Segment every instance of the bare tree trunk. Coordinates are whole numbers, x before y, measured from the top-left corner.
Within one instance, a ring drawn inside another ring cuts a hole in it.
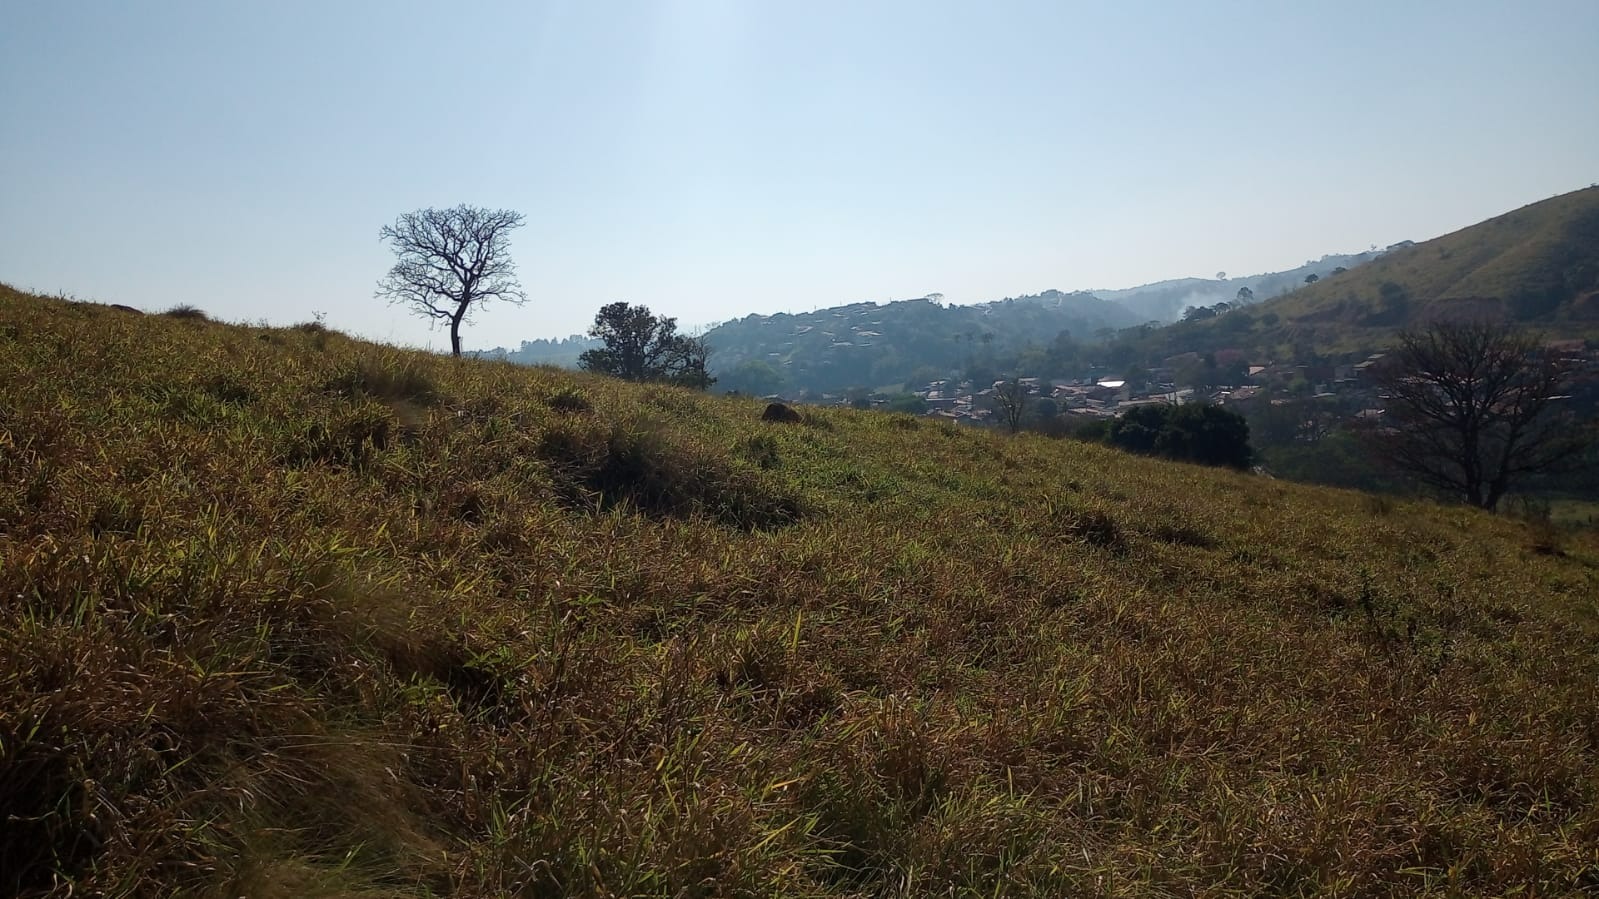
[[[524,224],[522,215],[513,211],[484,209],[463,205],[450,209],[427,208],[398,217],[394,225],[380,229],[380,237],[389,243],[397,259],[392,270],[379,282],[376,296],[410,307],[414,313],[434,321],[449,320],[453,355],[459,359],[462,353],[459,330],[469,310],[495,298],[518,305],[526,301],[508,251],[508,233]]]

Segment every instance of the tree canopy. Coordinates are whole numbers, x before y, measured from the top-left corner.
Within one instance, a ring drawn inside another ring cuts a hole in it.
[[[703,390],[714,382],[705,368],[709,350],[701,339],[679,334],[675,318],[655,315],[645,306],[616,302],[602,306],[587,334],[603,341],[604,347],[587,350],[579,358],[579,366],[585,370],[606,374],[632,381],[659,381]]]
[[[1131,452],[1208,465],[1247,468],[1252,459],[1247,421],[1238,414],[1210,404],[1155,404],[1135,407],[1110,423],[1106,433],[1106,442]]]

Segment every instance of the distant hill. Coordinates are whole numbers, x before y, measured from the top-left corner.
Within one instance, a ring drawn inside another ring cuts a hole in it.
[[[934,376],[987,361],[999,366],[1029,347],[1050,346],[1063,331],[1082,343],[1116,330],[1177,319],[1196,306],[1202,313],[1225,303],[1220,313],[1166,327],[1143,329],[1137,343],[1147,356],[1235,348],[1266,358],[1309,352],[1353,352],[1385,345],[1398,329],[1440,314],[1492,315],[1565,336],[1599,336],[1599,187],[1548,199],[1430,241],[1401,243],[1360,253],[1328,255],[1290,270],[1232,278],[1169,280],[1126,289],[1044,293],[967,306],[943,305],[929,298],[885,303],[863,302],[799,314],[751,315],[715,327],[706,334],[718,388],[753,393],[815,393],[902,384],[917,374]],[[563,340],[524,341],[516,351],[499,348],[479,354],[522,363],[575,366],[578,355],[597,342],[575,335]]]
[[[885,303],[864,302],[800,314],[752,315],[715,327],[704,336],[713,350],[711,365],[721,387],[759,393],[776,383],[784,392],[840,390],[847,387],[901,384],[919,370],[934,369],[940,372],[981,358],[1010,354],[1030,344],[1047,344],[1064,330],[1083,340],[1100,331],[1132,326],[1143,321],[1125,308],[1087,293],[1050,292],[973,305],[943,305],[929,298]]]
[[[1064,331],[1080,342],[1091,342],[1114,330],[1175,320],[1189,307],[1238,302],[1241,290],[1250,304],[1285,294],[1304,284],[1306,276],[1328,277],[1379,258],[1386,251],[1376,250],[1354,254],[1328,255],[1294,269],[1235,278],[1170,280],[1128,289],[1067,292],[1056,290],[968,306],[942,305],[928,298],[880,304],[868,302],[828,308],[806,314],[751,315],[716,327],[705,335],[713,350],[711,364],[720,388],[751,392],[827,392],[851,387],[899,385],[918,372],[937,375],[976,363],[1014,359],[1023,348],[1049,346]]]
[[[1163,281],[1128,289],[1109,290],[1099,289],[1091,291],[1094,296],[1122,305],[1144,321],[1172,322],[1179,319],[1186,308],[1198,306],[1210,306],[1220,302],[1237,302],[1241,290],[1247,290],[1255,302],[1281,296],[1302,286],[1309,275],[1325,278],[1341,269],[1352,269],[1378,258],[1386,251],[1374,249],[1366,252],[1351,254],[1330,254],[1293,269],[1234,278],[1208,279],[1188,278]]]
[[[1369,264],[1321,279],[1278,299],[1197,322],[1186,322],[1158,333],[1170,350],[1212,350],[1224,345],[1267,352],[1296,346],[1322,352],[1358,350],[1386,345],[1396,330],[1438,317],[1489,316],[1562,337],[1599,336],[1599,188],[1588,188],[1535,203],[1446,235],[1420,243],[1397,245]]]
[[[499,359],[525,365],[552,365],[568,368],[576,368],[579,356],[586,350],[600,346],[603,341],[579,335],[573,335],[566,338],[523,341],[517,349],[498,347],[470,354],[482,358]]]

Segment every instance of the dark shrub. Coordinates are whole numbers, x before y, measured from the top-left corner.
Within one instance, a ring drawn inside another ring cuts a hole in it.
[[[766,407],[762,415],[762,420],[767,422],[790,423],[797,423],[803,421],[804,417],[797,411],[782,403],[772,402]]]
[[[181,304],[172,307],[160,314],[166,317],[191,321],[205,322],[210,320],[207,314],[198,308],[187,304]]]
[[[1131,452],[1202,464],[1243,469],[1249,466],[1253,455],[1249,445],[1249,427],[1241,415],[1211,404],[1187,404],[1183,405],[1147,405],[1134,408],[1110,424],[1106,434],[1107,443]]]
[[[539,454],[549,464],[556,489],[572,506],[610,508],[625,506],[651,516],[706,515],[725,525],[751,530],[784,526],[798,520],[803,512],[797,499],[769,485],[754,472],[733,467],[727,458],[673,443],[661,427],[643,418],[605,426],[590,419],[576,419],[548,431],[540,439]]]

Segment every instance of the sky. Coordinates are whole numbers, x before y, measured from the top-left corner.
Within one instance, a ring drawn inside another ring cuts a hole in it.
[[[377,232],[408,210],[465,203],[523,213],[510,247],[529,302],[485,306],[463,333],[469,350],[582,332],[605,302],[640,302],[691,327],[762,313],[943,294],[948,302],[979,302],[1051,289],[1121,288],[1176,277],[1250,274],[1293,267],[1326,254],[1437,236],[1525,204],[1599,182],[1599,9],[1596,0],[1413,0],[1374,2],[1028,2],[685,0],[654,2],[98,2],[9,2],[0,13],[0,280],[18,287],[155,310],[188,303],[224,320],[289,324],[321,315],[333,327],[392,343],[448,348],[448,334],[372,296],[393,259]]]

